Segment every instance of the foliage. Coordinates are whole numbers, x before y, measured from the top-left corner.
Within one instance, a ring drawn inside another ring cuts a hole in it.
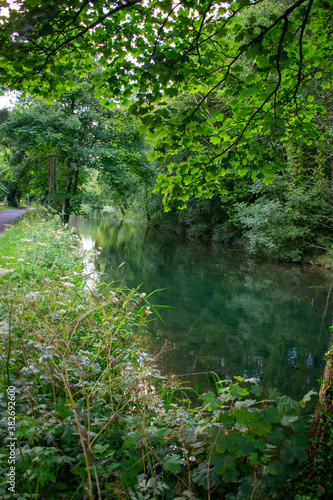
[[[188,236],[229,244],[246,246],[250,253],[264,254],[273,258],[297,261],[316,258],[317,254],[329,253],[332,243],[331,238],[332,222],[331,218],[332,194],[331,183],[322,178],[315,181],[305,181],[294,175],[276,175],[271,185],[266,186],[258,180],[252,181],[235,173],[229,173],[219,182],[224,194],[216,195],[209,199],[191,197],[187,203],[187,209],[182,211],[173,208],[167,213],[163,212],[162,200],[159,192],[148,196],[148,208],[151,223],[186,232]]]
[[[179,149],[187,148],[193,153],[185,163],[170,165],[169,175],[161,173],[157,185],[164,196],[165,207],[173,198],[175,206],[184,206],[190,195],[211,197],[218,189],[218,179],[231,169],[270,183],[275,170],[286,169],[283,156],[270,160],[275,138],[279,136],[284,144],[301,139],[307,144],[324,141],[324,135],[318,124],[318,117],[326,117],[326,96],[332,77],[332,46],[329,35],[332,28],[332,4],[326,0],[296,0],[277,4],[267,0],[237,0],[223,3],[181,0],[177,5],[171,2],[150,0],[95,1],[92,6],[84,0],[41,2],[29,0],[19,0],[16,9],[10,9],[8,17],[2,15],[1,38],[2,86],[24,89],[31,93],[57,96],[75,86],[75,80],[66,76],[74,71],[83,79],[93,68],[96,58],[104,70],[93,76],[95,95],[106,105],[115,105],[118,99],[125,102],[136,93],[131,109],[141,117],[145,128],[156,140],[156,154],[162,158],[176,154]],[[206,102],[214,94],[217,101],[229,101],[231,113],[226,115],[218,109],[209,111]],[[180,113],[173,105],[173,98],[182,93],[198,96]],[[202,136],[206,137],[206,144],[202,145]]]
[[[304,495],[308,495],[308,498],[329,498],[333,495],[332,480],[333,475],[332,462],[332,452],[333,424],[332,411],[333,407],[332,388],[332,371],[333,355],[332,340],[331,345],[325,356],[326,365],[321,383],[319,398],[319,402],[311,426],[310,440],[311,446],[308,452],[308,457],[302,467],[301,474],[301,483],[296,485],[295,490]],[[333,326],[328,329],[333,333]]]
[[[333,495],[332,481],[333,477],[332,462],[333,426],[333,420],[331,412],[324,410],[320,419],[315,419],[311,436],[311,447],[309,451],[307,460],[302,467],[301,476],[301,480],[296,487],[295,490],[302,494],[307,495],[311,498],[329,498]]]
[[[259,183],[254,183],[252,191],[256,196],[256,200],[252,204],[240,203],[235,204],[236,216],[241,224],[245,229],[244,236],[248,242],[248,248],[251,253],[260,251],[270,256],[297,261],[305,258],[310,249],[313,255],[313,242],[318,240],[325,231],[323,227],[323,221],[330,213],[322,202],[322,184],[311,186],[297,183],[281,178],[277,178],[271,186],[266,187]]]
[[[44,101],[32,100],[23,103],[10,113],[9,117],[2,127],[5,143],[8,148],[8,163],[4,177],[17,187],[17,191],[35,195],[42,201],[46,202],[62,213],[66,223],[70,214],[79,212],[83,200],[87,202],[93,201],[93,193],[84,193],[84,186],[92,175],[93,171],[98,171],[104,200],[111,197],[124,211],[127,207],[130,196],[141,182],[150,174],[144,156],[144,147],[141,136],[137,132],[134,120],[121,110],[111,111],[100,105],[99,101],[91,96],[91,91],[88,81],[62,94],[52,105]],[[53,162],[53,180],[50,176],[50,158]]]
[[[215,389],[201,395],[202,407],[192,408],[183,388],[166,381],[152,366],[150,358],[141,348],[138,334],[144,327],[151,308],[144,293],[97,282],[85,269],[86,256],[77,253],[79,239],[74,229],[60,226],[60,219],[32,211],[13,228],[7,230],[0,240],[3,265],[2,290],[1,383],[3,387],[14,386],[16,397],[16,435],[18,439],[16,450],[17,494],[7,494],[5,481],[0,486],[2,498],[20,498],[21,493],[28,498],[147,498],[215,498],[221,494],[229,498],[277,498],[290,479],[297,474],[299,464],[306,459],[307,442],[303,437],[308,423],[301,418],[301,409],[310,398],[311,393],[298,403],[272,389],[265,396],[256,379],[246,380],[240,377],[223,381],[215,377]],[[1,415],[2,456],[7,456],[7,423],[6,390],[2,390]],[[7,460],[1,464],[2,478],[8,471]]]

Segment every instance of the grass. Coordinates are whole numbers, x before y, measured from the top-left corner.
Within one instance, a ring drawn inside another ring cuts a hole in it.
[[[60,218],[45,211],[35,210],[27,213],[0,237],[0,376],[1,388],[0,411],[0,478],[0,497],[4,499],[70,500],[83,499],[128,499],[132,500],[167,499],[189,500],[251,498],[255,499],[286,498],[286,486],[290,489],[306,456],[307,441],[303,438],[309,423],[301,417],[301,410],[310,394],[300,404],[272,389],[266,396],[255,379],[247,381],[238,376],[224,382],[216,378],[206,394],[198,395],[203,405],[193,409],[185,392],[175,380],[166,380],[154,367],[154,360],[144,351],[142,341],[151,307],[144,292],[103,284],[102,277],[96,281],[85,272],[85,262],[94,255],[83,255],[80,249],[80,238],[75,229],[61,225]],[[11,431],[15,436],[13,466],[10,444]],[[8,477],[16,472],[12,491]]]

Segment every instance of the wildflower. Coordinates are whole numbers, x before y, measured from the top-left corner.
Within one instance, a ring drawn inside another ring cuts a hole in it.
[[[152,311],[150,310],[150,306],[147,306],[145,309],[145,314],[148,315],[152,314]]]
[[[64,309],[62,309],[57,312],[60,314],[64,314],[68,312]]]
[[[63,285],[67,287],[67,288],[71,288],[75,286],[73,283],[67,282],[63,282]]]
[[[25,239],[21,239],[21,242],[29,242],[29,243],[34,241],[32,240],[34,239],[23,238]]]
[[[16,270],[14,269],[8,269],[0,268],[0,277],[6,274],[6,273],[13,272]]]
[[[47,247],[45,246],[49,246],[45,243],[38,242],[38,245],[43,246]]]
[[[50,283],[51,281],[51,279],[47,277],[45,277],[42,281],[42,283]]]
[[[140,296],[140,298],[142,298],[146,297],[146,293],[141,293]]]
[[[37,290],[36,292],[31,292],[29,293],[25,296],[27,299],[31,299],[32,300],[39,296],[40,294]]]
[[[24,262],[24,259],[23,258],[19,258],[18,261]]]
[[[65,276],[61,277],[59,275],[59,279],[62,280],[66,280],[70,278],[69,276]]]
[[[8,259],[6,260],[10,259],[14,259],[14,257],[6,256],[2,256],[3,259]]]

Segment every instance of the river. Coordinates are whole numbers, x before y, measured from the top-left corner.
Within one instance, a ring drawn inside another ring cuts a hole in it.
[[[76,216],[71,218],[71,223],[79,229],[88,247],[102,248],[94,260],[95,271],[103,271],[105,280],[121,283],[147,293],[157,290],[149,299],[151,303],[169,306],[159,309],[163,322],[155,314],[149,324],[151,352],[156,352],[166,340],[173,347],[159,357],[158,366],[164,373],[175,374],[184,382],[197,383],[201,391],[208,387],[205,372],[213,371],[222,379],[237,375],[245,377],[258,377],[265,387],[276,387],[280,391],[298,400],[311,389],[319,389],[318,379],[322,376],[324,365],[323,357],[331,342],[328,328],[332,323],[332,298],[330,294],[332,279],[330,273],[307,265],[279,263],[252,257],[243,251],[225,248],[219,244],[207,244],[159,229],[148,229],[145,225],[117,219],[112,215],[94,211],[89,220]]]

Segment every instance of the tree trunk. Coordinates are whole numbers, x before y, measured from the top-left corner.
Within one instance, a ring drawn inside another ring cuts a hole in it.
[[[64,223],[68,223],[70,213],[69,209],[70,207],[69,201],[70,203],[70,196],[73,178],[74,171],[72,167],[71,162],[69,159],[67,162],[68,171],[67,169],[67,177],[66,181],[65,194],[63,199],[62,210],[62,219]]]
[[[148,205],[148,189],[145,189],[145,206],[147,221],[150,222],[150,217]]]
[[[16,185],[13,185],[15,186],[9,188],[9,192],[7,198],[7,202],[8,206],[17,207],[18,205],[18,189]]]
[[[78,161],[75,161],[73,166],[72,161],[68,160],[67,163],[68,168],[66,185],[62,208],[62,219],[64,223],[68,223],[70,215],[72,210],[70,205],[71,195],[76,195],[77,191],[79,179],[80,165]]]
[[[48,205],[53,206],[55,201],[54,198],[54,193],[56,190],[56,162],[55,155],[51,154],[48,159],[49,184]]]

